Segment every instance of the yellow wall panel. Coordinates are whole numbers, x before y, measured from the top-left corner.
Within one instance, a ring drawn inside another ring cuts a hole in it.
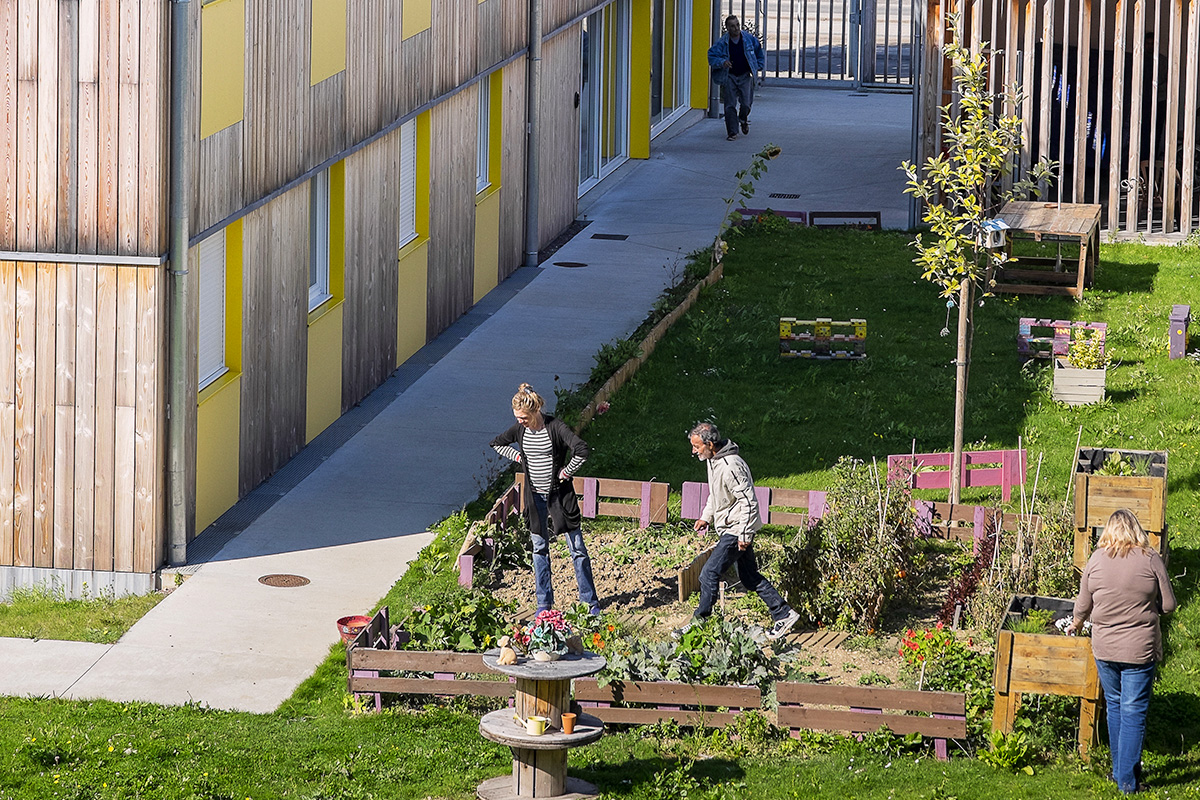
[[[432,19],[432,0],[403,0],[401,27],[402,31],[402,39],[406,39],[430,28]]]
[[[650,150],[650,81],[643,78],[631,80],[630,95],[629,130],[630,134],[629,153],[631,158],[648,158]],[[648,76],[651,72],[651,50],[652,0],[631,0],[631,25],[630,76]]]
[[[347,13],[347,0],[311,0],[312,15],[310,77],[310,84],[314,85],[346,69]]]
[[[473,303],[478,303],[498,282],[499,265],[500,217],[500,194],[497,190],[486,193],[476,204],[475,225],[474,269]]]
[[[201,532],[238,501],[240,433],[240,375],[226,375],[202,392],[197,414],[196,469],[196,530]]]
[[[710,70],[707,59],[707,51],[710,45],[710,39],[712,5],[708,0],[692,0],[692,30],[690,59],[692,76],[690,105],[694,108],[706,109],[708,104],[708,92],[711,85]]]
[[[343,302],[330,302],[321,307],[322,313],[314,320],[310,321],[308,328],[306,422],[306,443],[313,439],[340,416],[342,392],[342,358]]]
[[[242,120],[244,111],[245,0],[216,0],[203,6],[201,10],[201,41],[200,136],[205,138]]]
[[[398,265],[397,361],[398,366],[426,344],[428,261],[429,241],[427,237],[418,240],[403,249]]]

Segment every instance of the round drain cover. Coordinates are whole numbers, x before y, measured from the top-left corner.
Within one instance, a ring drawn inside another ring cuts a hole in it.
[[[300,575],[288,574],[270,574],[258,578],[259,582],[267,586],[283,588],[291,588],[303,586],[309,584],[310,580]]]
[[[586,267],[589,265],[583,262],[567,261],[562,261],[560,262],[552,262],[556,266],[570,268],[581,268]]]

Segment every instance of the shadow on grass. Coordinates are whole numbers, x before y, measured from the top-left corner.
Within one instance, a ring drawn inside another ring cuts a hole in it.
[[[584,780],[594,783],[602,793],[618,795],[630,794],[639,787],[651,784],[659,785],[658,796],[683,797],[701,788],[745,779],[745,771],[738,762],[723,757],[693,761],[657,757],[653,758],[629,758],[619,763],[595,765],[572,771]]]
[[[1152,293],[1159,270],[1158,262],[1124,263],[1105,260],[1101,260],[1098,265],[1096,277],[1096,289],[1121,293]]]

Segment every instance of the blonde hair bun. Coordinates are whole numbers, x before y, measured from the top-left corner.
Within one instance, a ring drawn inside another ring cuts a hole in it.
[[[529,383],[521,383],[512,399],[512,408],[516,411],[523,411],[527,413],[531,413],[540,412],[544,404],[544,400],[533,388]]]

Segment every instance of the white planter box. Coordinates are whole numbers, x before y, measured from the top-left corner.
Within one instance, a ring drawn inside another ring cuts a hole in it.
[[[1054,400],[1071,405],[1083,405],[1103,401],[1105,393],[1105,369],[1079,369],[1069,366],[1067,360],[1055,357],[1052,395]]]

